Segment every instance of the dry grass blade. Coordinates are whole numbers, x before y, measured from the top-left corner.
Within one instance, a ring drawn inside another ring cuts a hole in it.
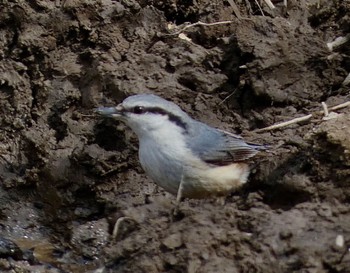
[[[272,4],[271,0],[264,0],[264,2],[268,5],[270,9],[275,9],[275,7],[273,3]]]
[[[350,84],[350,72],[344,80],[342,84],[344,86],[346,86]]]
[[[233,11],[238,19],[241,19],[242,17],[241,15],[238,7],[233,0],[227,0],[227,1],[231,6],[233,10]]]
[[[255,0],[256,4],[257,4],[260,11],[263,16],[265,16],[265,15],[258,1],[259,0]]]

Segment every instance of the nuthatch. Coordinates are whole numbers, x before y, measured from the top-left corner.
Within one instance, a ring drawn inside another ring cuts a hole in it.
[[[101,107],[96,110],[99,114],[125,122],[137,134],[139,141],[139,159],[144,170],[156,183],[167,191],[177,196],[178,202],[182,197],[195,198],[203,198],[211,196],[228,194],[246,182],[250,171],[246,160],[256,155],[259,150],[264,150],[266,146],[246,143],[241,137],[225,131],[214,128],[193,119],[177,105],[156,95],[141,94],[128,97],[120,104],[115,107]]]

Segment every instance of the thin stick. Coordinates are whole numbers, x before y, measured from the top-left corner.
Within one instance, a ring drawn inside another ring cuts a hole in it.
[[[222,21],[210,23],[206,23],[199,21],[198,22],[184,26],[183,28],[178,31],[174,33],[168,34],[166,35],[178,35],[184,32],[186,29],[200,25],[205,26],[211,26],[225,24],[230,24],[234,22],[232,21]]]
[[[240,13],[239,9],[233,0],[227,0],[231,6],[233,10],[233,11],[238,19],[242,19],[242,17]]]
[[[114,226],[112,234],[112,238],[115,239],[117,238],[119,229],[120,229],[121,223],[125,221],[126,220],[135,220],[129,217],[121,217],[119,218],[118,218]]]
[[[270,9],[275,9],[275,7],[273,3],[272,4],[271,0],[264,0],[264,2],[268,5]]]
[[[350,72],[344,80],[342,84],[343,86],[347,86],[350,82]]]
[[[226,100],[227,100],[234,94],[237,89],[234,90],[220,102],[219,105],[223,104]]]
[[[328,108],[328,110],[329,112],[345,108],[349,106],[350,106],[350,101],[348,101],[346,102],[341,104]],[[323,115],[325,113],[323,109],[322,111],[319,111],[314,114],[317,114]]]
[[[264,16],[265,16],[263,11],[258,1],[259,0],[255,0],[256,4],[257,4],[260,11],[263,17]]]
[[[326,118],[329,114],[328,108],[325,102],[322,102],[321,104],[323,108],[324,115]]]
[[[263,132],[277,129],[285,127],[289,125],[294,124],[299,122],[308,120],[313,116],[319,114],[329,115],[329,111],[333,111],[337,110],[350,106],[350,101],[347,101],[347,102],[328,108],[326,104],[323,101],[322,105],[324,110],[323,111],[315,112],[315,113],[300,117],[284,122],[279,123],[260,129],[254,130],[254,132]]]
[[[297,118],[284,122],[278,123],[271,126],[260,129],[255,130],[254,132],[261,132],[273,130],[285,127],[289,125],[304,121],[305,121],[311,118],[312,116],[312,114],[311,114]]]
[[[334,41],[327,43],[327,47],[328,47],[330,51],[332,51],[337,48],[346,43],[350,40],[350,34],[347,34],[345,37],[341,36],[336,38]]]
[[[350,101],[343,103],[330,108],[329,107],[329,111],[330,109],[331,111],[340,109],[350,106]]]

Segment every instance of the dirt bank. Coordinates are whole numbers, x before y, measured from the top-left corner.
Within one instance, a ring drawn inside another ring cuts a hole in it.
[[[321,101],[330,107],[349,101],[350,85],[342,84],[350,71],[349,42],[330,51],[326,44],[350,33],[350,3],[346,1],[288,1],[288,7],[281,6],[281,1],[274,1],[277,9],[271,10],[263,3],[260,10],[255,1],[160,1],[110,0],[20,1],[3,1],[0,5],[0,138],[0,272],[322,272],[350,272],[350,107],[337,110],[338,115],[330,119],[323,119]],[[179,213],[173,217],[174,198],[155,185],[143,172],[137,158],[138,143],[134,134],[122,124],[97,118],[92,111],[96,106],[116,104],[129,95],[138,93],[154,93],[177,103],[193,117],[216,127],[243,135],[247,140],[271,145],[271,150],[257,157],[248,185],[221,202],[216,200],[186,200],[181,204]],[[316,113],[310,120],[278,130],[259,132],[255,130],[283,121],[310,114]],[[191,26],[179,35],[186,23],[227,21],[233,22],[209,26]],[[112,239],[111,235],[115,222],[119,219],[118,238]]]

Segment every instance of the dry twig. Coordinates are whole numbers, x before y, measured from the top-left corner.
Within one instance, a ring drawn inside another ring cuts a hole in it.
[[[347,102],[334,106],[328,109],[331,111],[342,109],[346,107],[350,106],[350,101],[347,101]],[[318,113],[322,114],[323,112],[321,111]]]
[[[238,19],[243,19],[240,13],[239,9],[233,0],[227,0],[231,6],[233,10],[233,11]]]
[[[264,16],[265,16],[263,11],[258,1],[259,0],[255,0],[256,4],[257,4],[260,11],[263,17]]]
[[[219,105],[223,104],[226,100],[227,100],[234,94],[237,89],[234,90],[220,102]]]
[[[119,218],[118,218],[114,226],[112,234],[112,238],[115,239],[117,238],[119,229],[120,229],[121,223],[127,220],[130,220],[135,221],[135,220],[129,217],[121,217]]]
[[[198,22],[191,24],[187,25],[183,27],[179,30],[173,33],[167,35],[175,36],[179,35],[184,32],[184,31],[188,29],[199,25],[204,26],[212,26],[224,24],[229,24],[234,22],[232,21],[222,21],[210,23],[206,23],[199,21]]]
[[[271,0],[264,0],[264,2],[268,5],[270,9],[274,9],[275,7],[273,3],[272,4]]]
[[[324,102],[322,103],[323,111],[320,111],[300,117],[284,122],[279,123],[260,129],[255,130],[254,132],[260,133],[261,132],[269,131],[282,128],[287,126],[311,119],[314,115],[315,116],[322,114],[326,117],[328,117],[331,113],[328,111],[333,111],[341,109],[350,106],[350,101],[328,108],[327,106]]]
[[[195,23],[186,25],[183,28],[177,27],[176,28],[181,28],[177,31],[173,33],[163,35],[166,36],[176,36],[181,34],[188,29],[199,25],[202,26],[212,26],[226,24],[230,24],[234,22],[235,21],[229,20],[225,21],[222,21],[210,23],[206,23],[199,21]],[[253,20],[250,18],[242,17],[239,11],[239,9],[233,0],[227,0],[228,2],[231,6],[233,10],[233,11],[238,19],[249,20]],[[269,2],[273,5],[270,0],[264,0]],[[176,27],[174,26],[172,28],[168,27],[170,28],[168,29],[172,29]]]
[[[342,84],[343,86],[347,86],[350,82],[350,72],[344,80]]]
[[[310,114],[308,115],[296,118],[293,119],[288,121],[275,124],[271,126],[270,126],[260,129],[255,130],[255,132],[260,132],[269,131],[285,127],[289,125],[294,124],[311,119],[312,115],[313,114]]]
[[[324,116],[327,117],[329,114],[328,107],[325,102],[320,103],[322,104]]]
[[[343,37],[344,36],[337,37],[334,41],[327,43],[327,47],[328,47],[330,51],[332,51],[346,43],[350,41],[350,34],[347,34],[347,35]]]

